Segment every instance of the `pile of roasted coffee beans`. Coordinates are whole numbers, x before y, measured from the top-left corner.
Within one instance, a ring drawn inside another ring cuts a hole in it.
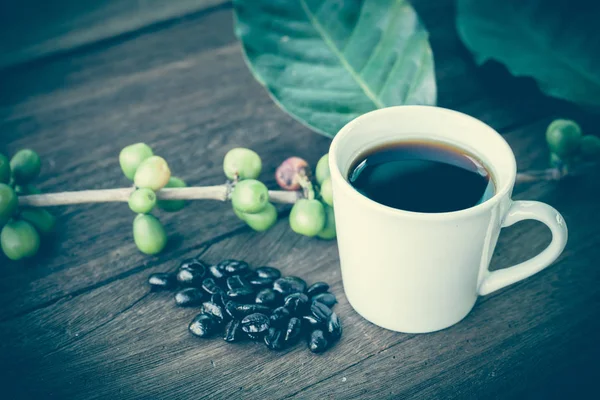
[[[342,336],[342,327],[338,316],[331,310],[337,302],[335,295],[329,292],[329,285],[323,282],[318,282],[308,287],[304,280],[294,276],[283,277],[278,269],[266,266],[253,269],[244,261],[226,260],[210,266],[197,258],[183,261],[175,273],[157,273],[150,275],[148,282],[153,290],[175,290],[175,305],[183,307],[200,307],[201,311],[190,323],[189,330],[195,336],[206,338],[222,332],[224,340],[228,342],[236,342],[248,339],[263,342],[270,350],[282,350],[292,346],[305,337],[310,350],[315,353],[320,353],[331,347]]]

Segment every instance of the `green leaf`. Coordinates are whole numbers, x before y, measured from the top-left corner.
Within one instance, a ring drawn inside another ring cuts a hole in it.
[[[552,2],[539,0],[458,0],[457,25],[459,34],[466,45],[474,54],[476,61],[480,64],[493,59],[505,64],[512,74],[518,76],[531,76],[536,80],[541,90],[549,95],[582,104],[600,106],[600,32],[598,28],[600,12],[600,3],[587,1],[578,5],[577,1]]]
[[[408,1],[399,0],[234,0],[235,32],[241,40],[246,60],[257,80],[264,85],[276,103],[302,123],[331,138],[348,122],[361,114],[383,107],[406,104],[434,104],[436,96],[433,60],[427,33]]]

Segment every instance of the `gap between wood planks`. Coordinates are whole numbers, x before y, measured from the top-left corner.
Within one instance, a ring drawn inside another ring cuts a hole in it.
[[[126,312],[131,309],[145,298],[152,292],[148,291],[141,296],[122,309],[115,313],[112,317],[89,330],[77,336],[74,340],[66,342],[62,345],[55,349],[43,355],[43,357],[48,357],[54,354],[59,352],[68,347],[73,343],[78,340],[82,339],[88,335],[103,327],[110,323],[122,314]]]

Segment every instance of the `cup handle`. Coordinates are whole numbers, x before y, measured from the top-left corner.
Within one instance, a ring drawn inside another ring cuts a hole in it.
[[[555,209],[547,204],[535,201],[515,201],[512,204],[502,224],[502,227],[508,227],[519,221],[530,219],[539,221],[543,223],[551,230],[552,236],[552,240],[548,247],[536,256],[526,261],[511,267],[491,272],[489,270],[485,271],[485,275],[479,287],[479,295],[486,295],[504,287],[527,278],[539,272],[547,267],[557,259],[563,250],[567,242],[568,232],[566,224],[560,213]]]

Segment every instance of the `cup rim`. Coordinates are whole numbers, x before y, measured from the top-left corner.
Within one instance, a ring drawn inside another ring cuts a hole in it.
[[[512,150],[502,135],[483,121],[461,112],[437,106],[417,105],[405,105],[388,107],[371,111],[360,116],[347,123],[335,136],[329,148],[329,166],[331,175],[342,182],[340,186],[344,191],[344,195],[352,196],[365,206],[378,209],[393,216],[407,217],[416,219],[437,220],[452,219],[477,215],[492,208],[505,196],[512,190],[516,177],[516,160]],[[337,160],[337,155],[340,144],[354,126],[360,124],[365,117],[373,114],[394,112],[400,110],[406,111],[411,109],[426,109],[430,111],[451,114],[456,117],[468,119],[495,133],[500,140],[501,144],[511,157],[509,177],[496,192],[492,197],[484,202],[469,208],[449,212],[429,213],[401,210],[377,202],[360,193],[349,183],[340,170]]]

